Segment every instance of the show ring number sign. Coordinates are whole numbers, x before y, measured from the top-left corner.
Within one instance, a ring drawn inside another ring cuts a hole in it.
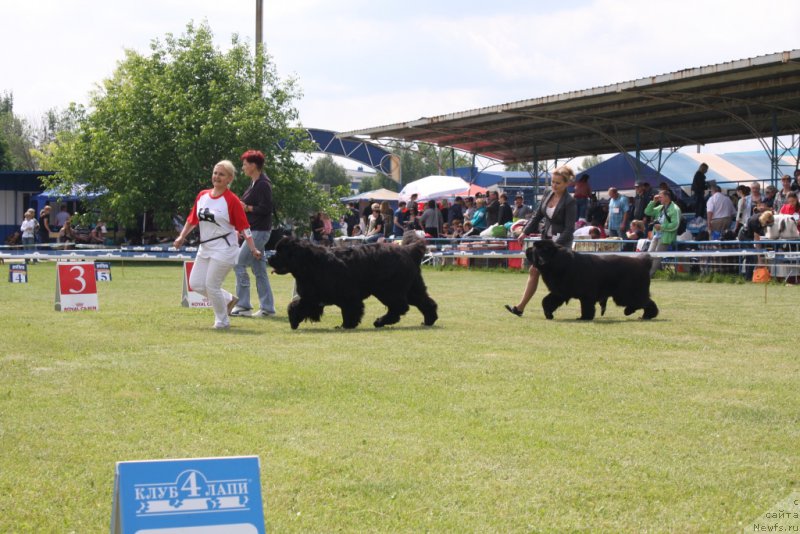
[[[101,282],[110,281],[112,280],[111,273],[111,262],[103,262],[95,261],[95,275],[96,281]]]
[[[94,262],[59,262],[57,266],[57,272],[55,302],[55,311],[66,311],[99,310]]]
[[[260,464],[257,456],[185,459],[117,462],[115,475],[111,530],[112,534],[125,534],[138,532],[224,534],[265,534],[265,529],[260,482]]]
[[[9,264],[9,283],[28,283],[27,270],[27,264]]]
[[[184,307],[197,308],[208,308],[212,307],[210,301],[203,295],[193,290],[189,282],[194,262],[192,261],[184,261],[184,268],[182,300],[181,304]]]

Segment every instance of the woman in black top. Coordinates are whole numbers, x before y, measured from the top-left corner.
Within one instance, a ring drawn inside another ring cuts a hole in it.
[[[538,207],[533,217],[525,227],[519,237],[520,244],[524,246],[524,241],[527,234],[538,233],[540,223],[545,222],[541,234],[544,239],[554,239],[557,244],[570,248],[572,244],[574,229],[577,218],[577,207],[575,199],[568,193],[567,189],[574,180],[575,174],[569,166],[561,166],[553,172],[551,178],[551,191],[547,193]],[[529,269],[529,276],[521,299],[517,305],[511,306],[506,304],[505,308],[511,313],[521,317],[526,306],[537,290],[540,273],[532,264]]]

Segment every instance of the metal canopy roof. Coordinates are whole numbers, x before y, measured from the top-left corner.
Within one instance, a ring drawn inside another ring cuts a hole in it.
[[[600,87],[389,125],[341,133],[338,137],[367,136],[374,139],[389,138],[448,146],[508,163],[572,158],[582,156],[767,137],[800,133],[800,49],[691,69]]]

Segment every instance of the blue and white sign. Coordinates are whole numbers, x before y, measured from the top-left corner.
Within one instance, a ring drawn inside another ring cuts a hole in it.
[[[9,283],[28,283],[27,270],[27,264],[9,264]]]
[[[209,458],[118,462],[116,466],[113,509],[111,529],[112,534],[215,534],[264,534],[265,530],[260,482],[260,464],[257,456]]]
[[[96,281],[112,281],[111,272],[111,262],[103,262],[95,261],[95,269]]]

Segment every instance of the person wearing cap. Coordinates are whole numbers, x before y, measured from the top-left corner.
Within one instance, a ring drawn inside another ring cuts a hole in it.
[[[371,205],[371,213],[368,218],[367,223],[366,242],[376,242],[383,238],[383,228],[384,222],[381,213],[381,206],[376,202]]]
[[[736,210],[730,198],[722,193],[720,187],[716,183],[709,185],[712,193],[707,202],[706,208],[707,216],[707,224],[709,235],[713,235],[716,231],[721,235],[730,228],[732,222],[736,214]]]
[[[529,219],[532,215],[532,208],[524,203],[524,196],[519,192],[515,197],[515,203],[512,210],[513,220],[525,219]]]

